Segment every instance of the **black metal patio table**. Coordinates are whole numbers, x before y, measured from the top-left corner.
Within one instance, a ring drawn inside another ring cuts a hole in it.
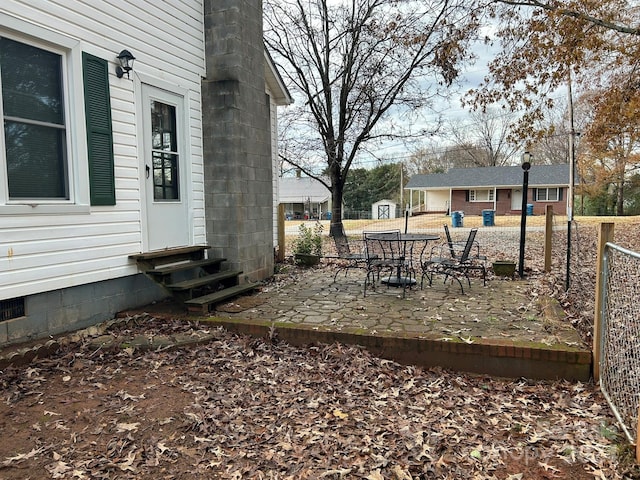
[[[400,286],[413,285],[417,283],[416,278],[412,277],[410,272],[413,270],[413,259],[417,257],[421,266],[422,262],[422,256],[426,248],[429,241],[436,241],[441,238],[435,234],[419,233],[405,233],[399,235],[399,240],[403,246],[403,255],[405,260],[409,262],[409,276],[403,276],[401,270],[401,265],[397,266],[396,276],[391,275],[380,280],[381,282],[391,286]],[[415,251],[416,247],[420,245],[419,252]]]

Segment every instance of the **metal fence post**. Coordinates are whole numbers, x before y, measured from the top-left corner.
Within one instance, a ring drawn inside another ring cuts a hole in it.
[[[545,231],[544,254],[544,272],[551,272],[552,239],[553,233],[553,205],[546,205],[545,212]]]
[[[524,276],[524,264],[525,250],[526,228],[526,223],[528,191],[528,185],[529,171],[531,167],[530,161],[533,156],[528,152],[524,152],[522,168],[524,172],[523,175],[522,200],[521,215],[520,242],[518,273],[521,280]]]
[[[604,286],[603,271],[604,251],[606,242],[613,242],[614,236],[614,223],[601,223],[599,227],[597,250],[595,304],[592,353],[593,355],[593,374],[594,382],[598,383],[600,379],[600,363],[602,336],[601,328],[602,320],[602,295]]]

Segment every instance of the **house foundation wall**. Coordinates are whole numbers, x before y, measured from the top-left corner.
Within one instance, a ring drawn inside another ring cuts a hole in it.
[[[258,0],[244,0],[225,2],[205,0],[205,17],[206,77],[202,83],[204,175],[205,191],[206,232],[212,255],[226,258],[229,268],[242,270],[241,282],[256,281],[272,276],[274,265],[273,220],[273,179],[270,126],[270,101],[265,92],[263,28],[262,19],[262,2]]]
[[[114,318],[118,312],[130,308],[139,307],[167,297],[167,292],[154,282],[142,274],[130,276],[41,293],[25,297],[25,316],[0,322],[0,345],[5,346],[69,332],[88,327]]]

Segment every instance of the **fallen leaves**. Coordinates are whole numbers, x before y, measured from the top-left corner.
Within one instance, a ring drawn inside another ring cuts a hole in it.
[[[3,461],[3,465],[8,466],[14,463],[21,462],[27,460],[36,456],[42,453],[46,450],[43,446],[39,448],[35,448],[27,453],[19,453],[13,456],[7,458]]]
[[[56,357],[38,360],[28,369],[10,368],[3,372],[1,393],[7,408],[0,410],[0,424],[12,441],[0,444],[2,479],[21,480],[27,467],[34,478],[91,479],[185,478],[413,480],[423,478],[521,479],[526,478],[619,478],[613,446],[616,436],[615,422],[597,389],[591,385],[549,382],[510,381],[404,366],[373,356],[359,348],[335,344],[296,348],[274,341],[235,336],[219,329],[210,343],[189,349],[131,353],[117,350],[97,352],[78,343]],[[164,327],[149,319],[150,324],[112,330],[112,336],[142,334]],[[67,381],[60,382],[60,371],[72,365],[74,372]],[[167,329],[198,329],[198,325],[171,325]]]
[[[137,422],[135,423],[118,423],[116,426],[116,432],[119,433],[135,431],[137,430],[140,424],[141,423]]]

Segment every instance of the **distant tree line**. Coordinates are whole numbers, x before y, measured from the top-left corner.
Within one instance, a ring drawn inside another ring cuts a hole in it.
[[[401,163],[394,163],[392,164],[384,164],[371,169],[359,168],[352,168],[348,173],[345,185],[344,196],[344,217],[350,218],[361,212],[365,213],[370,212],[372,204],[380,200],[387,199],[399,203],[400,197],[401,167],[403,168]]]

